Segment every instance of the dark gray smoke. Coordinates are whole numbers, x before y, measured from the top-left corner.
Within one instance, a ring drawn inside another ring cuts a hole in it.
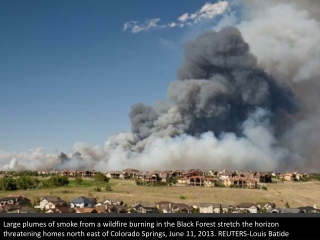
[[[283,118],[287,114],[294,113],[298,108],[298,104],[291,91],[283,86],[278,85],[274,79],[257,66],[257,60],[250,52],[249,46],[243,39],[239,30],[234,27],[227,27],[218,32],[212,31],[206,32],[187,44],[185,48],[185,59],[183,65],[178,72],[178,77],[181,81],[176,81],[171,84],[168,91],[168,97],[173,105],[177,106],[180,115],[185,116],[184,133],[194,136],[199,136],[203,133],[210,131],[218,135],[224,132],[232,132],[241,136],[243,122],[258,108],[269,109],[274,115],[274,122],[279,117]],[[159,117],[153,108],[142,104],[133,106],[130,116],[132,124],[132,131],[140,140],[148,137],[160,129],[155,129],[155,122]]]
[[[144,105],[143,103],[139,103],[137,104],[132,106],[131,109],[129,116],[131,121],[132,127],[131,129],[133,134],[139,139],[142,139],[146,138],[150,136],[152,132],[152,128],[154,127],[154,122],[158,117],[157,113],[155,111],[152,107]]]

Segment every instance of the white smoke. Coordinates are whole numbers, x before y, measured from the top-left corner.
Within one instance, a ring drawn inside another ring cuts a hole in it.
[[[286,79],[295,82],[311,79],[320,76],[318,68],[320,65],[320,23],[315,19],[310,16],[310,13],[294,4],[289,2],[275,4],[271,2],[265,1],[261,6],[255,5],[248,8],[247,13],[250,19],[242,22],[238,26],[244,37],[245,41],[249,43],[251,50],[257,57],[261,65],[267,70],[272,73],[282,74],[280,79]]]

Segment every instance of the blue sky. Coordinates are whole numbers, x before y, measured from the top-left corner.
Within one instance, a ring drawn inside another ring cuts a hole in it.
[[[130,123],[128,115],[132,104],[140,102],[153,105],[157,100],[166,100],[167,87],[170,82],[176,79],[176,72],[183,59],[183,43],[214,23],[219,16],[212,18],[206,23],[183,27],[168,27],[171,22],[182,23],[176,19],[186,13],[195,13],[208,1],[196,0],[173,1],[125,0],[106,1],[102,0],[0,0],[0,78],[1,82],[0,93],[0,151],[26,151],[33,148],[42,147],[48,151],[71,151],[75,142],[85,142],[91,145],[102,145],[108,137],[120,131],[130,131]],[[160,18],[156,26],[145,31],[141,29],[147,26],[144,20]],[[130,21],[137,21],[130,24],[140,26],[141,32],[133,33],[133,28],[128,28],[124,31],[124,24]],[[190,24],[197,16],[190,15]]]

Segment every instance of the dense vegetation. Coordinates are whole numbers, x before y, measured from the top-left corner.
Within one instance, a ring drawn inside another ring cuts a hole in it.
[[[39,188],[50,188],[55,187],[66,186],[70,183],[68,177],[52,176],[48,179],[44,180],[39,180],[39,179],[35,177],[31,177],[30,175],[21,175],[23,176],[13,177],[5,177],[0,179],[0,190],[2,191],[23,190]]]

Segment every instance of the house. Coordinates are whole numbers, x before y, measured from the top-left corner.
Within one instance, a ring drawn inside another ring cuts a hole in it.
[[[217,180],[216,178],[212,178],[203,176],[196,175],[198,176],[194,176],[188,177],[189,179],[189,185],[192,186],[197,186],[214,187],[216,184]]]
[[[167,171],[163,172],[160,172],[159,174],[160,182],[164,183],[168,183],[170,179],[172,179],[170,176],[169,172],[165,172]]]
[[[303,212],[304,210],[304,213],[320,213],[320,210],[315,208],[317,207],[315,206],[307,206],[303,207],[299,207],[299,210],[300,208]]]
[[[98,213],[106,213],[107,211],[106,206],[102,205],[100,206],[96,206],[95,209],[97,212]]]
[[[260,176],[259,182],[266,183],[272,183],[272,175],[268,173],[261,173]]]
[[[83,207],[81,208],[77,208],[75,209],[75,213],[98,213],[96,209],[95,208],[87,207]]]
[[[46,196],[42,197],[38,205],[37,205],[33,208],[44,209],[53,209],[57,207],[57,206],[64,207],[68,207],[69,205],[68,203],[63,200],[59,197],[55,196]]]
[[[160,211],[158,212],[167,213],[171,213],[171,203],[173,202],[167,201],[161,201],[157,203],[156,204],[156,208]]]
[[[123,205],[123,201],[119,199],[106,199],[103,203],[103,204],[116,205]]]
[[[65,169],[66,170],[62,170],[59,174],[61,176],[69,176],[69,170]]]
[[[171,203],[170,202],[169,207],[171,211],[171,213],[191,213],[193,212],[193,208],[190,206],[184,203]]]
[[[212,205],[214,204],[208,203],[201,203],[198,205],[199,209],[199,213],[213,213],[214,206]]]
[[[19,209],[20,207],[19,205],[13,204],[7,204],[3,206],[2,205],[1,209],[6,212],[11,212]]]
[[[275,209],[270,209],[266,212],[269,213],[304,213],[306,212],[301,209],[297,208],[273,208]]]
[[[296,171],[295,171],[292,173],[293,177],[294,182],[295,181],[299,181],[303,178],[303,174]]]
[[[230,209],[234,208],[233,207],[232,205],[224,204],[216,203],[212,203],[213,211],[213,213],[228,213]]]
[[[161,211],[159,212],[166,213],[192,213],[194,209],[191,206],[184,203],[177,203],[166,201],[163,201],[156,203],[156,207]]]
[[[0,206],[4,206],[8,204],[11,204],[23,206],[31,204],[31,200],[22,196],[18,195],[8,195],[8,196],[1,198],[0,199]]]
[[[256,204],[252,203],[241,203],[237,205],[236,208],[240,210],[242,212],[252,213],[256,213],[258,212],[258,208]]]
[[[159,175],[159,173],[155,172],[151,172],[147,173],[147,174],[144,179],[145,179],[145,182],[150,183],[156,183],[161,181],[161,179]]]
[[[131,179],[135,178],[137,174],[139,171],[140,170],[132,169],[124,169],[122,172],[122,173],[120,177],[120,178],[125,179]]]
[[[128,213],[128,209],[125,206],[121,205],[108,205],[107,207],[107,211],[111,213]]]
[[[259,202],[257,203],[256,204],[256,205],[259,211],[267,210],[272,209],[276,207],[275,203],[265,202]]]
[[[148,202],[137,202],[133,204],[132,203],[132,207],[136,213],[157,213],[158,211],[155,205],[152,204]]]
[[[12,208],[7,210],[7,213],[38,213],[34,208],[30,207],[23,206],[19,206],[16,208]]]
[[[257,188],[257,182],[253,177],[249,178],[240,176],[241,177],[234,177],[232,180],[234,186],[241,188],[247,188],[252,189]]]
[[[184,178],[179,178],[177,179],[177,183],[175,184],[180,185],[185,185],[186,186],[190,184],[190,179],[187,177],[182,177]]]
[[[294,178],[292,173],[283,173],[285,174],[281,174],[280,177],[282,180],[287,181],[293,181],[294,179],[292,178]]]
[[[111,171],[107,173],[106,176],[107,177],[111,179],[111,178],[116,179],[120,179],[120,175],[123,173],[119,171]]]
[[[225,186],[226,187],[230,187],[233,183],[233,182],[230,177],[222,177],[224,178],[219,178],[216,183],[216,184]]]
[[[96,172],[95,170],[90,171],[88,170],[84,171],[80,172],[80,173],[83,178],[90,178],[95,176]]]
[[[71,208],[94,208],[96,203],[95,199],[93,199],[81,196],[81,197],[74,199],[71,201],[70,202]]]
[[[76,177],[78,174],[79,173],[75,170],[69,170],[68,177]]]
[[[76,210],[70,207],[62,207],[58,206],[52,209],[47,210],[45,213],[76,213]]]

